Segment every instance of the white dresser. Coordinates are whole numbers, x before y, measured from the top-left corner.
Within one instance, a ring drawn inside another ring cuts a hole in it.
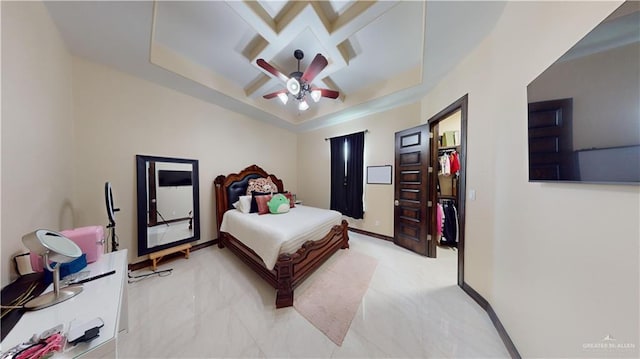
[[[35,334],[39,333],[63,323],[65,334],[71,324],[81,324],[98,317],[104,321],[104,325],[101,329],[98,337],[89,342],[79,344],[74,347],[67,347],[66,351],[55,354],[54,358],[70,358],[79,357],[102,358],[117,358],[117,338],[119,332],[127,329],[128,323],[128,309],[126,285],[127,271],[127,249],[103,255],[100,260],[88,265],[83,271],[90,271],[89,278],[115,269],[115,273],[83,284],[83,291],[73,298],[48,308],[25,313],[0,345],[1,351],[6,351],[16,345],[27,340]],[[44,292],[51,291],[54,286],[50,285]]]

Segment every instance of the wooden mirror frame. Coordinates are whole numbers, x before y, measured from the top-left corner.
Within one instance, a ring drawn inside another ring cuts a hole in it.
[[[200,239],[199,192],[199,177],[198,160],[175,158],[140,155],[136,155],[137,193],[137,211],[138,233],[138,256],[142,256],[154,252],[173,247]],[[152,247],[148,247],[147,198],[147,184],[146,163],[150,161],[188,164],[192,164],[192,172],[193,222],[193,236],[182,239],[169,243]]]

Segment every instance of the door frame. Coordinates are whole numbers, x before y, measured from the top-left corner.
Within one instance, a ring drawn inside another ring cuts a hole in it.
[[[148,204],[148,221],[147,226],[150,227],[157,225],[157,205],[156,182],[156,170],[155,161],[149,161],[149,165],[147,169],[147,184],[148,194],[147,198]]]
[[[462,288],[464,281],[464,255],[465,243],[466,189],[467,151],[468,94],[466,94],[430,118],[427,122],[431,133],[438,123],[460,109],[461,115],[461,138],[459,158],[461,168],[459,174],[458,194],[457,198],[458,202],[457,206],[459,230],[458,239],[458,285]],[[436,184],[438,180],[437,170],[433,170],[429,175],[429,199],[433,204],[437,203],[437,197]],[[431,148],[429,162],[430,167],[437,168],[438,155],[437,146],[438,148],[437,134],[434,134],[434,140],[430,143]],[[431,227],[428,233],[435,233],[436,211],[432,211],[429,221]],[[433,244],[435,247],[435,240]]]

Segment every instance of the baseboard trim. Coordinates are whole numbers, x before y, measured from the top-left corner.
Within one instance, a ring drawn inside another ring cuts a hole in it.
[[[465,282],[463,282],[462,289],[473,299],[486,311],[510,355],[514,359],[522,359],[518,351],[495,312],[488,301],[484,298],[475,290],[469,285]]]
[[[353,231],[353,232],[369,236],[393,242],[393,237],[391,237],[371,232],[351,227],[348,227],[348,230]]]
[[[141,262],[128,264],[128,270],[134,271],[137,270],[152,266],[152,262],[151,259],[147,259]],[[214,245],[218,243],[218,238],[213,240],[209,241],[192,246],[190,250],[192,252],[204,248]],[[179,257],[184,257],[184,254],[180,252],[175,252],[164,257],[168,259]]]

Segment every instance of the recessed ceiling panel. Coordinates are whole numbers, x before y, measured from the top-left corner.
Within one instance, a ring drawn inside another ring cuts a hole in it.
[[[340,16],[352,5],[353,5],[354,1],[336,1],[330,0],[332,1],[320,1],[315,3],[320,9],[329,22],[333,23]]]
[[[253,80],[259,72],[241,52],[258,34],[248,25],[224,2],[199,1],[195,2],[169,2],[159,1],[157,11],[155,41],[193,62],[205,67],[216,73],[224,76],[230,81],[242,87]]]
[[[272,19],[276,17],[280,12],[289,2],[290,1],[265,0],[259,0],[258,2],[264,9],[269,15]]]
[[[354,2],[354,1],[333,0],[329,0],[331,1],[328,1],[334,12],[339,16],[343,14]]]
[[[383,81],[391,79],[398,74],[404,73],[421,65],[423,50],[423,2],[400,2],[379,18],[353,35],[349,38],[355,57],[351,58],[347,67],[331,74],[331,79],[347,94],[352,94]]]

